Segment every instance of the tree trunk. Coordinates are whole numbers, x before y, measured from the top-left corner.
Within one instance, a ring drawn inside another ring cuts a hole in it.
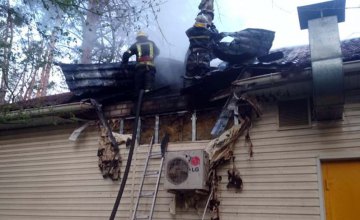
[[[8,89],[9,71],[10,64],[9,59],[10,59],[12,43],[13,31],[13,23],[12,14],[10,10],[10,4],[9,0],[7,2],[7,9],[8,7],[7,15],[7,19],[4,33],[4,37],[3,40],[5,45],[4,48],[3,53],[2,72],[0,88],[0,104],[4,104],[6,101],[6,93]]]
[[[37,92],[36,97],[46,96],[49,83],[49,79],[52,65],[53,57],[54,50],[56,41],[55,42],[56,36],[56,31],[53,31],[50,41],[50,42],[48,45],[45,57],[45,64],[41,72],[40,83],[39,88]]]
[[[81,45],[82,52],[81,63],[86,64],[92,63],[91,62],[92,52],[97,39],[97,35],[96,31],[100,23],[101,13],[103,9],[102,5],[104,5],[102,0],[88,0],[88,9],[85,22],[83,26],[82,41],[82,47]]]

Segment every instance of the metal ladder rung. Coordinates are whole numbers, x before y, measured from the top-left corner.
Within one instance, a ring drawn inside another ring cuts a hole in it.
[[[160,159],[162,156],[161,152],[155,152],[157,153],[152,153],[150,156],[150,158],[155,159]]]
[[[145,176],[157,176],[159,173],[159,171],[147,171],[145,174]]]
[[[148,191],[146,192],[141,192],[140,197],[144,197],[151,198],[154,196],[154,191]]]
[[[135,219],[149,219],[149,215],[136,215]]]
[[[161,173],[164,161],[164,158],[161,152],[152,152],[153,146],[153,139],[152,137],[150,144],[147,157],[145,164],[142,178],[139,189],[138,194],[132,216],[131,220],[140,219],[145,219],[152,220],[153,218],[154,209],[159,186],[160,183]],[[138,208],[139,206],[139,202],[141,198],[150,198],[152,199],[151,208],[149,211],[149,215],[137,215]],[[157,178],[155,188],[154,190],[145,190],[143,191],[144,182],[146,178],[147,177],[153,177]],[[160,161],[159,170],[153,171],[155,170],[149,171],[148,171],[150,160],[155,158],[158,159],[159,157]]]

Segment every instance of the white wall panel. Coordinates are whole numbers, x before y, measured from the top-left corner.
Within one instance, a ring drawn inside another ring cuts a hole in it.
[[[250,159],[243,138],[238,141],[235,149],[236,163],[244,182],[244,192],[238,193],[226,188],[228,170],[231,166],[226,164],[218,171],[222,178],[219,188],[221,219],[282,220],[320,220],[320,212],[318,177],[316,166],[316,158],[322,153],[360,152],[360,104],[352,103],[345,106],[345,117],[343,121],[313,124],[310,128],[291,130],[278,130],[276,106],[266,106],[262,119],[256,119],[251,130],[251,136],[254,146],[254,157]],[[98,136],[97,129],[87,130],[76,143],[67,140],[75,127],[67,126],[50,126],[48,127],[3,132],[0,136],[0,220],[8,220],[50,220],[93,220],[108,219],[119,188],[119,182],[103,179],[98,169],[97,160]],[[122,201],[116,219],[128,219],[139,184],[147,151],[146,146],[141,146],[134,159]],[[169,204],[173,196],[163,190],[163,178],[160,185],[154,219],[201,219],[202,210],[177,210],[178,215],[172,216],[169,212]],[[171,143],[168,151],[195,149],[202,149],[208,141]],[[127,150],[121,147],[123,172],[127,157]],[[152,189],[156,179],[151,179],[144,184],[144,189]],[[156,169],[159,163],[156,161],[151,164],[151,169]],[[149,199],[144,202],[150,204]],[[143,206],[139,209],[147,208]]]

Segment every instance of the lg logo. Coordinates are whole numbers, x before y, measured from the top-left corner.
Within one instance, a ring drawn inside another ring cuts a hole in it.
[[[200,170],[199,166],[201,162],[201,160],[198,156],[194,156],[192,157],[188,155],[186,155],[186,159],[187,158],[189,163],[190,163],[192,167],[189,168],[189,171],[194,172],[199,172]]]

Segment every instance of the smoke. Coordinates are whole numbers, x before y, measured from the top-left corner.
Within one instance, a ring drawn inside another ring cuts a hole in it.
[[[157,87],[161,87],[166,85],[171,86],[172,89],[178,89],[182,87],[183,85],[183,76],[185,71],[185,67],[184,62],[169,58],[159,57],[155,59],[156,71],[156,81]]]
[[[307,31],[301,31],[298,25],[297,6],[315,0],[296,0],[292,1],[284,0],[271,1],[255,0],[249,1],[219,0],[215,0],[215,17],[214,22],[220,32],[234,32],[249,28],[261,28],[277,32],[273,44],[273,48],[303,44],[308,43],[308,35]],[[185,58],[189,45],[189,41],[185,33],[186,30],[192,26],[199,11],[198,6],[201,0],[169,0],[160,6],[160,11],[157,15],[157,22],[154,21],[147,30],[150,39],[154,41],[161,50],[159,58],[167,58],[178,61],[176,69],[176,74],[172,74],[172,70],[167,67],[164,71],[158,71],[158,77],[171,82],[178,82],[179,78],[178,70],[184,71],[184,67],[179,67],[179,63],[185,64]],[[357,33],[360,33],[359,28],[360,26],[355,24],[359,19],[350,18],[350,13],[358,11],[357,10],[347,10],[348,21],[340,25],[341,30],[340,34],[344,36],[353,36]],[[217,60],[213,62],[215,66],[222,61]],[[345,24],[352,32],[345,31]]]
[[[192,0],[169,0],[161,6],[161,9],[157,17],[159,25],[155,22],[149,31],[149,38],[155,42],[160,49],[160,57],[165,57],[177,60],[184,62],[186,53],[189,45],[188,38],[184,32],[194,24],[194,20],[198,12],[198,8],[197,7],[201,0],[196,1]]]
[[[157,84],[162,85],[169,85],[173,88],[181,88],[183,84],[183,76],[185,72],[185,63],[186,55],[189,45],[189,41],[185,33],[187,29],[193,26],[195,18],[198,12],[198,5],[201,1],[187,0],[169,0],[161,6],[161,10],[157,15],[157,21],[152,24],[147,31],[149,35],[149,39],[154,41],[160,49],[160,55],[155,60],[157,70],[156,79]]]

